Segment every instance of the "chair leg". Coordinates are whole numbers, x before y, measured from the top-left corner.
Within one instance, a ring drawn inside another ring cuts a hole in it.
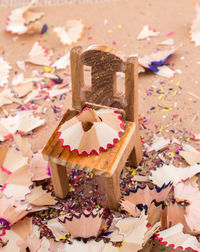
[[[111,177],[102,177],[104,184],[105,191],[106,197],[106,202],[103,202],[102,204],[103,206],[117,211],[118,207],[119,207],[120,195],[120,174],[116,173]]]
[[[130,155],[128,161],[129,159],[130,165],[131,165],[135,167],[137,167],[140,163],[142,159],[143,156],[142,145],[139,133],[140,132],[136,130],[135,139],[134,138],[135,144],[135,145]]]
[[[167,207],[166,207],[162,210],[161,215],[161,230],[163,230],[167,228]]]
[[[59,198],[63,199],[64,198],[65,198],[69,190],[69,186],[67,173],[66,168],[65,166],[62,166],[52,162],[53,161],[49,161],[49,163],[51,174],[51,178],[54,188],[55,195]]]

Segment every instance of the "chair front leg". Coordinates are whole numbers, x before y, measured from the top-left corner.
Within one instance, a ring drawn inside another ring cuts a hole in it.
[[[49,161],[50,170],[51,174],[51,178],[54,189],[55,194],[57,197],[62,199],[65,198],[69,190],[69,184],[68,177],[67,173],[66,168],[65,166],[59,165],[51,161]]]

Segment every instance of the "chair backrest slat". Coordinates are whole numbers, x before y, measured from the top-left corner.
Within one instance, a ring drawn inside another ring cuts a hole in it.
[[[75,47],[71,49],[71,54],[70,58],[71,62],[72,91],[72,107],[78,110],[82,109],[85,102],[92,104],[98,104],[110,107],[115,107],[118,109],[123,109],[125,112],[125,119],[129,121],[133,121],[137,122],[138,104],[138,65],[137,58],[133,57],[127,58],[123,55],[115,50],[106,46],[93,46],[83,51],[81,47]],[[117,97],[116,72],[125,72],[125,93],[124,97]],[[84,77],[84,70],[83,65],[91,66],[91,90],[85,90]]]

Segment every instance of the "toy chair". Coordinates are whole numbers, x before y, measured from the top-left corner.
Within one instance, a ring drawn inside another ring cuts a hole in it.
[[[142,150],[138,124],[138,60],[134,57],[126,58],[117,51],[106,46],[92,46],[83,51],[81,47],[72,48],[70,57],[71,63],[72,91],[72,106],[75,110],[67,110],[60,123],[50,138],[42,152],[44,157],[49,163],[52,181],[54,187],[55,195],[60,198],[65,198],[68,192],[68,178],[66,168],[79,169],[96,174],[100,175],[105,189],[106,202],[101,202],[103,206],[114,210],[118,209],[120,197],[120,174],[128,158],[130,162],[133,166],[138,166],[142,158]],[[119,141],[115,143],[114,147],[110,148],[105,152],[100,152],[100,155],[82,156],[78,156],[77,153],[69,152],[68,148],[63,148],[61,143],[58,139],[58,129],[63,123],[79,113],[85,107],[89,107],[94,109],[107,108],[116,110],[121,113],[125,121],[124,128],[124,132]],[[125,72],[125,93],[122,97],[117,93],[116,82],[116,72]],[[84,64],[91,67],[91,85],[90,89],[86,88],[84,81]]]

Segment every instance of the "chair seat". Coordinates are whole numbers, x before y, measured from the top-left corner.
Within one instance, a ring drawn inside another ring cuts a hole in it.
[[[124,128],[125,132],[121,136],[120,140],[116,142],[115,147],[109,148],[106,152],[102,151],[98,156],[94,154],[88,157],[86,156],[78,156],[76,152],[69,152],[68,148],[63,148],[61,141],[58,141],[58,134],[57,132],[60,126],[66,121],[70,119],[78,113],[76,111],[68,110],[59,125],[54,132],[45,147],[42,152],[44,158],[50,162],[73,169],[79,169],[101,175],[102,176],[109,177],[113,175],[116,171],[120,172],[129,156],[135,144],[135,132],[136,124],[133,122],[125,121]]]

